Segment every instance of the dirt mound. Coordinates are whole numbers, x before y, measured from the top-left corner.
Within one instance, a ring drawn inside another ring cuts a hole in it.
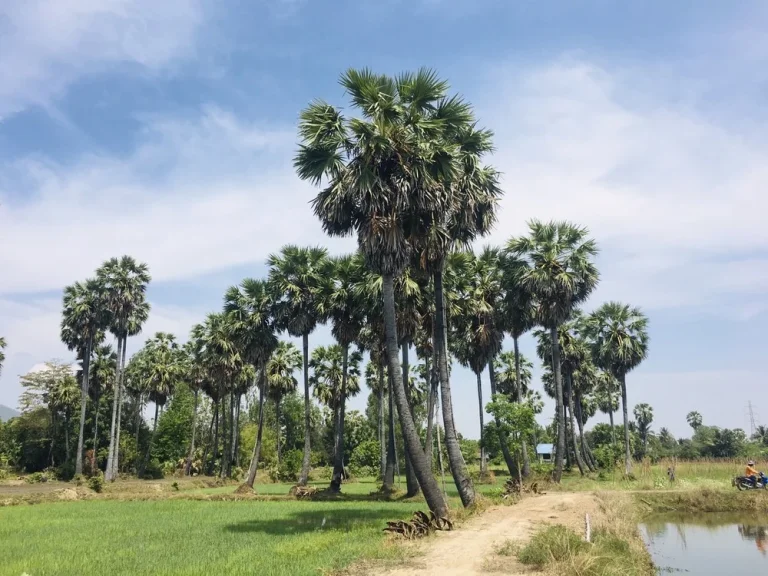
[[[243,483],[233,492],[236,494],[255,494],[255,490],[253,489],[245,483]]]
[[[67,488],[56,492],[56,496],[58,500],[67,501],[75,501],[79,499],[79,496],[76,490],[71,488]]]

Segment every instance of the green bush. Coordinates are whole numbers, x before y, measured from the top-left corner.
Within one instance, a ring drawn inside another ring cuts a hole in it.
[[[580,538],[576,533],[562,525],[554,525],[536,533],[531,539],[518,553],[518,558],[521,563],[541,568],[552,562],[559,562],[576,555],[582,550],[589,545]]]
[[[380,443],[376,440],[369,440],[361,443],[353,450],[349,464],[353,471],[368,468],[376,470],[380,465]],[[358,475],[364,475],[357,472],[352,472]],[[376,473],[370,475],[375,475]]]
[[[599,446],[592,451],[599,467],[603,469],[610,470],[614,469],[623,457],[623,448],[618,445],[613,445],[608,444]]]
[[[301,470],[303,459],[303,451],[296,449],[283,453],[278,472],[278,479],[281,481],[297,481]]]
[[[152,458],[146,467],[144,471],[143,477],[146,479],[162,479],[164,476],[162,467],[160,463],[156,458]]]
[[[88,479],[88,485],[90,489],[97,493],[101,493],[103,489],[104,483],[103,474],[99,473]]]
[[[51,478],[47,472],[35,472],[25,477],[25,481],[30,484],[42,483],[46,482]]]

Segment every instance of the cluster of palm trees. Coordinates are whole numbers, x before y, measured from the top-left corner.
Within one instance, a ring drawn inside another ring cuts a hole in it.
[[[528,235],[511,239],[504,247],[471,252],[472,242],[491,231],[501,193],[498,172],[483,161],[492,148],[492,132],[478,127],[472,106],[448,92],[449,85],[428,69],[393,77],[350,69],[340,80],[356,111],[352,116],[322,101],[314,101],[300,114],[300,147],[294,161],[298,176],[322,188],[311,204],[325,231],[332,236],[357,236],[358,252],[332,258],[324,248],[287,246],[268,259],[269,273],[265,280],[248,279],[226,291],[223,309],[192,329],[188,343],[181,347],[170,335],[156,334],[125,368],[125,340],[140,331],[149,311],[144,295],[149,276],[145,267],[126,257],[105,263],[92,280],[65,289],[62,338],[84,360],[78,471],[82,470],[83,424],[91,368],[114,353],[100,343],[108,330],[117,340],[114,403],[107,478],[115,475],[124,388],[153,400],[158,412],[178,381],[185,381],[195,393],[195,416],[201,390],[214,401],[215,453],[221,427],[223,475],[230,471],[237,448],[240,398],[254,385],[259,391],[259,422],[247,484],[253,486],[260,456],[265,398],[276,401],[297,387],[294,371],[302,367],[305,414],[305,446],[299,484],[307,483],[310,466],[310,392],[332,409],[335,427],[332,490],[339,490],[343,476],[345,401],[359,390],[363,352],[372,360],[365,370],[367,384],[378,397],[383,487],[393,484],[395,414],[399,420],[405,451],[406,478],[409,496],[422,491],[431,510],[446,515],[448,507],[431,469],[437,410],[441,408],[449,466],[463,504],[472,505],[476,494],[460,448],[453,413],[450,374],[451,356],[477,375],[481,429],[484,413],[480,375],[488,368],[492,394],[504,393],[521,403],[527,398],[531,370],[519,352],[518,339],[538,326],[539,353],[549,370],[545,378],[556,401],[557,443],[554,480],[561,480],[569,416],[576,458],[592,461],[582,433],[584,399],[592,393],[612,415],[618,390],[623,399],[627,464],[630,468],[625,375],[647,355],[646,318],[635,308],[610,302],[586,317],[577,310],[599,283],[594,260],[598,248],[585,229],[566,222],[531,222]],[[322,323],[329,324],[337,344],[309,351],[309,336]],[[426,444],[422,444],[414,409],[425,395],[427,419]],[[412,347],[420,361],[427,390],[416,387],[409,356]],[[500,442],[510,473],[515,463],[499,425]],[[302,351],[278,339],[281,332],[302,340]],[[512,354],[501,353],[505,334],[514,341]],[[580,446],[576,443],[574,417],[579,423]],[[524,471],[529,469],[527,449],[523,446]],[[390,416],[389,435],[385,435],[384,415]],[[193,433],[186,470],[195,450]]]

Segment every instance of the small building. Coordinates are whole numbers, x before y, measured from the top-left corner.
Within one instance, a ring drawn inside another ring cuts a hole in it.
[[[536,449],[537,459],[541,462],[547,463],[552,461],[552,457],[554,450],[554,444],[537,444]]]

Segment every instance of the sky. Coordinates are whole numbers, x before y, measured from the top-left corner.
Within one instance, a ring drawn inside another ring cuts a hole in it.
[[[184,341],[192,325],[221,307],[224,290],[246,277],[264,277],[266,257],[286,243],[327,246],[333,254],[354,249],[354,242],[326,239],[308,204],[317,191],[297,178],[292,168],[298,112],[316,97],[345,106],[339,75],[352,66],[389,74],[431,66],[476,107],[481,124],[495,131],[493,163],[502,173],[503,198],[495,231],[480,243],[499,245],[524,232],[529,219],[566,219],[588,227],[600,247],[601,283],[585,308],[613,299],[641,307],[651,321],[649,358],[628,376],[629,404],[651,403],[657,429],[664,425],[677,435],[689,434],[685,413],[697,409],[708,424],[749,429],[748,402],[768,421],[762,328],[768,320],[767,134],[768,44],[764,31],[768,5],[759,1],[682,0],[669,1],[341,0],[332,3],[313,0],[0,0],[0,334],[9,342],[0,383],[0,404],[17,407],[19,376],[46,359],[74,359],[58,339],[62,287],[90,276],[105,259],[127,253],[148,264],[153,278],[148,294],[153,309],[142,334],[128,344],[132,353],[157,330],[170,331]],[[479,436],[476,379],[467,369],[455,368],[451,382],[459,431],[470,438]],[[310,346],[331,343],[330,331],[322,326],[310,339]],[[533,339],[525,336],[522,352],[535,358]],[[363,408],[364,398],[356,398],[351,408]]]

